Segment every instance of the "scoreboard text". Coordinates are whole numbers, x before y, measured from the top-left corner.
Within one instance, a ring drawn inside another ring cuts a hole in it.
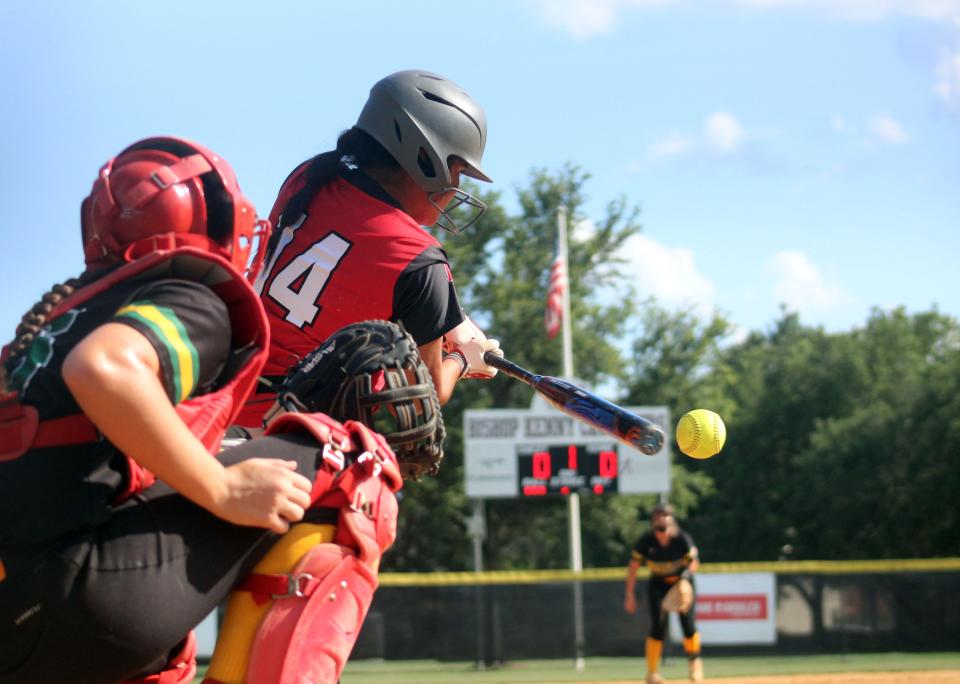
[[[595,494],[618,493],[618,453],[614,444],[599,445],[569,444],[549,447],[545,449],[534,449],[527,447],[518,447],[517,456],[518,491],[521,496],[543,496],[549,494],[566,494],[587,490]]]

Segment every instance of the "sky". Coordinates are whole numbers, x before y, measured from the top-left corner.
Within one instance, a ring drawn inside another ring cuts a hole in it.
[[[723,313],[742,331],[769,330],[785,306],[805,323],[840,332],[864,325],[872,309],[936,310],[960,318],[960,0],[486,0],[478,2],[276,0],[272,2],[91,0],[0,0],[0,205],[5,210],[0,337],[10,338],[21,315],[52,285],[82,271],[78,210],[102,163],[138,138],[171,134],[197,140],[231,161],[245,192],[265,216],[282,181],[298,162],[332,147],[339,132],[353,125],[373,82],[399,69],[418,68],[441,73],[462,85],[487,110],[488,139],[483,165],[509,209],[534,169],[556,170],[570,162],[590,173],[585,218],[599,221],[608,202],[621,196],[641,208],[642,233],[624,246],[632,284],[641,297],[654,296],[665,307]]]

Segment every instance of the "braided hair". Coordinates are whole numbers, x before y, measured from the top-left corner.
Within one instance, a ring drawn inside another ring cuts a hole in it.
[[[8,385],[9,371],[29,348],[41,330],[48,322],[49,316],[60,303],[75,292],[103,275],[103,271],[91,271],[87,270],[79,276],[54,285],[22,317],[16,329],[14,339],[6,346],[3,362],[0,366],[0,391],[5,392],[10,390]]]

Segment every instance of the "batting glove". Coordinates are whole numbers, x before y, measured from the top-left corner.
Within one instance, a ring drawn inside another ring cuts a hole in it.
[[[499,341],[494,339],[472,339],[458,347],[458,351],[466,358],[468,367],[465,377],[476,379],[491,379],[498,373],[497,369],[487,364],[483,357],[486,352],[492,352],[498,356],[503,357],[503,352],[500,348]]]
[[[454,350],[459,348],[471,340],[486,340],[487,336],[469,317],[465,317],[464,321],[444,335],[443,350],[449,353]]]

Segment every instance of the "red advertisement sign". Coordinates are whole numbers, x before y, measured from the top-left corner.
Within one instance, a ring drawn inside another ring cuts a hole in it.
[[[698,595],[696,602],[696,616],[698,620],[766,620],[768,615],[768,600],[765,594],[760,593],[756,594],[722,594]]]

